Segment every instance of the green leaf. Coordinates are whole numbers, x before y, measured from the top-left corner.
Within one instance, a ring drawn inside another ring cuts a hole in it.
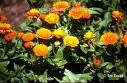
[[[6,70],[6,68],[10,62],[11,61],[3,61],[5,62],[0,62],[0,72],[5,72]]]
[[[36,27],[41,27],[42,23],[40,20],[36,20],[38,21],[32,23],[31,25],[32,25]]]
[[[85,47],[83,46],[85,45],[80,45],[80,49],[86,54],[88,51],[89,50]]]
[[[29,0],[32,4],[36,2],[38,0]]]
[[[111,63],[109,63],[106,67],[106,69],[110,70],[111,69],[115,66]]]
[[[100,79],[104,79],[105,75],[102,73],[98,73],[97,75]]]
[[[100,8],[98,8],[92,7],[94,8],[89,8],[90,13],[93,14],[100,14],[104,11]]]
[[[55,63],[59,68],[63,68],[64,67],[64,63],[65,64],[68,62],[64,59],[63,54],[64,47],[60,47],[57,51],[57,52],[53,60]]]
[[[65,68],[65,73],[64,71],[65,76],[63,78],[61,82],[72,82],[70,83],[75,82],[87,82],[89,79],[89,81],[93,79],[93,77],[89,75],[91,75],[91,73],[79,74],[75,74],[70,71],[66,69]]]
[[[43,82],[47,82],[48,78],[47,77],[47,71],[45,71],[44,74],[39,76],[39,81],[43,83]]]
[[[107,66],[109,63],[110,62],[104,62],[100,65],[103,67]]]
[[[76,76],[75,74],[70,71],[66,69],[65,68],[65,72],[64,73],[66,77],[63,78],[63,82],[77,82],[79,80]]]

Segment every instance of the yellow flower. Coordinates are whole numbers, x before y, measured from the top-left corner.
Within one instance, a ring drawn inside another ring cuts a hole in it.
[[[112,32],[107,32],[103,34],[100,39],[105,45],[113,45],[117,43],[118,42],[118,38],[117,34],[116,34]]]
[[[59,38],[64,37],[65,33],[64,32],[61,28],[57,28],[59,29],[55,29],[53,33],[53,36],[57,38]]]
[[[43,28],[39,28],[41,29],[38,29],[36,33],[39,38],[44,39],[49,39],[51,36],[51,31],[49,29]]]
[[[80,41],[76,38],[78,37],[72,36],[68,36],[64,37],[64,40],[63,41],[65,46],[75,47],[78,46],[79,42]]]
[[[50,24],[54,24],[58,22],[59,20],[59,15],[54,13],[48,13],[50,14],[46,15],[45,20],[47,22]]]
[[[28,11],[27,14],[29,16],[39,16],[40,12],[36,9],[32,9]]]
[[[90,31],[89,31],[85,33],[84,38],[84,39],[88,39],[89,40],[93,38],[94,37],[94,33]]]
[[[63,11],[71,6],[69,4],[67,1],[59,1],[53,4],[53,9],[56,11]]]
[[[37,44],[39,45],[36,45],[33,49],[34,54],[39,57],[43,57],[48,54],[48,47],[46,45],[42,44]]]

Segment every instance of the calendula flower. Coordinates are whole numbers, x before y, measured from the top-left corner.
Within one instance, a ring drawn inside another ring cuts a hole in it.
[[[84,13],[82,17],[82,18],[88,20],[86,19],[90,19],[91,15],[88,9],[86,8],[84,9]]]
[[[48,54],[48,47],[46,45],[42,44],[37,44],[39,45],[36,45],[33,49],[34,54],[39,57],[43,57]]]
[[[30,48],[35,44],[31,41],[27,41],[29,42],[24,42],[24,47],[26,48]]]
[[[103,34],[100,39],[105,45],[113,45],[117,43],[118,42],[118,38],[117,34],[116,34],[112,32],[107,32]]]
[[[22,36],[26,33],[20,32],[18,34],[18,38],[22,38]]]
[[[73,18],[74,19],[79,19],[83,17],[83,14],[85,19],[85,11],[86,11],[84,7],[82,7],[78,4],[79,5],[75,5],[74,8],[73,6],[69,12],[69,16]]]
[[[36,16],[34,17],[38,17],[40,14],[40,12],[36,9],[30,9],[27,13],[28,16],[32,17]]]
[[[122,40],[124,44],[127,44],[127,33],[123,36]]]
[[[46,16],[46,14],[41,14],[39,18],[40,18],[41,21],[44,21]]]
[[[57,38],[61,38],[64,37],[65,33],[61,28],[57,28],[59,29],[55,29],[53,33],[53,36]]]
[[[11,32],[4,35],[4,39],[7,41],[11,41],[16,35],[16,31],[12,30]]]
[[[123,13],[120,11],[113,11],[112,13],[112,17],[116,20],[122,20],[123,18]]]
[[[70,7],[69,3],[66,1],[57,1],[59,2],[55,2],[53,5],[53,10],[56,11],[63,11]]]
[[[35,38],[34,37],[33,33],[28,32],[30,33],[26,33],[20,38],[25,42],[31,41]]]
[[[42,28],[38,29],[36,33],[39,38],[44,39],[49,39],[50,38],[52,34],[50,30],[45,28]]]
[[[79,42],[80,41],[76,38],[78,37],[72,36],[65,36],[63,40],[65,46],[75,47],[78,46]]]
[[[93,64],[95,67],[99,67],[101,65],[102,61],[99,57],[97,57],[93,59]]]
[[[0,33],[3,33],[10,32],[11,28],[12,28],[11,24],[7,23],[0,23]]]
[[[88,39],[89,40],[93,39],[94,35],[95,34],[91,31],[89,31],[84,34],[84,39]]]
[[[5,16],[0,16],[0,21],[7,21],[7,17]]]
[[[50,24],[54,24],[58,22],[59,20],[59,15],[54,13],[48,13],[50,14],[46,15],[45,20],[47,22]]]

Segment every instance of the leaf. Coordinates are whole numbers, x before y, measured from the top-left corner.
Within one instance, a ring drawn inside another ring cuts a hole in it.
[[[102,73],[98,73],[97,75],[100,79],[104,79],[105,75]]]
[[[31,24],[32,25],[36,27],[41,27],[42,23],[40,20],[37,20],[37,21]]]
[[[0,62],[0,72],[5,72],[6,70],[6,68],[10,62],[11,61],[3,61],[5,62]]]
[[[32,29],[30,26],[29,26],[31,22],[31,20],[27,20],[21,24],[20,24],[19,28],[20,26],[21,30],[25,31],[29,31],[32,32],[31,28]]]
[[[86,54],[88,51],[88,49],[83,46],[85,45],[80,45],[80,49]]]
[[[115,66],[111,63],[109,63],[106,67],[106,69],[110,70],[111,69]]]
[[[44,74],[39,76],[39,81],[43,83],[43,82],[47,82],[48,78],[47,77],[47,71],[45,71]]]
[[[89,9],[100,12],[103,12],[103,9],[95,7],[91,8],[89,8]]]
[[[110,63],[108,62],[104,62],[104,64],[103,62],[101,66],[104,67],[108,65]]]
[[[57,51],[57,54],[56,52],[55,56],[53,60],[54,63],[55,61],[55,63],[59,68],[63,68],[65,66],[63,65],[67,63],[68,62],[64,59],[63,55],[63,51],[64,47],[60,47]]]
[[[66,69],[65,70],[64,74],[67,76],[63,78],[63,81],[65,81],[68,82],[66,81],[71,82],[75,82],[79,80],[76,76],[75,74],[70,71]]]
[[[98,12],[93,10],[89,10],[91,14],[101,14]]]
[[[89,8],[90,13],[93,14],[100,14],[104,11],[100,8],[98,8],[92,7],[94,8]]]
[[[90,52],[94,52],[95,50],[94,46],[90,45],[90,48],[87,50]]]
[[[81,78],[78,80],[86,80],[90,81],[94,78],[93,77],[89,75],[92,73],[86,73],[84,74],[80,74],[76,75],[79,77],[77,78]]]
[[[32,4],[36,2],[38,0],[29,0]]]
[[[75,82],[87,82],[89,79],[89,81],[93,79],[93,77],[89,75],[91,75],[91,73],[79,74],[75,74],[70,71],[66,69],[65,68],[64,75],[65,75],[62,80],[61,82],[72,82],[70,83]]]

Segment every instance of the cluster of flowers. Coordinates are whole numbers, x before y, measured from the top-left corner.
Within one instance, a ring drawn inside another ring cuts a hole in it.
[[[60,17],[64,11],[69,9],[70,5],[67,1],[59,1],[54,3],[52,8],[51,8],[52,10],[47,14],[42,13],[44,14],[42,14],[38,11],[40,10],[35,9],[31,9],[27,12],[28,18],[38,18],[43,21],[47,22],[49,24],[56,24],[58,21],[59,23]],[[60,26],[59,28],[54,30],[53,32],[50,30],[46,28],[41,28],[36,31],[36,37],[40,38],[41,39],[45,39],[43,40],[49,39],[53,37],[57,38],[58,39],[63,38],[63,42],[65,46],[76,47],[78,46],[79,42],[78,38],[74,36],[67,35],[66,31],[64,31]],[[69,12],[68,16],[72,18],[73,19],[82,19],[80,18],[87,20],[85,19],[89,19],[91,16],[90,12],[89,12],[88,8],[82,7],[80,3],[76,3],[69,11]],[[33,49],[33,53],[34,52],[36,56],[43,56],[47,54],[48,53],[48,49],[46,45],[42,44],[38,44],[40,45],[36,45]],[[92,38],[93,32],[89,31],[91,32],[86,33],[84,36],[84,37],[89,39]],[[26,38],[24,39],[28,39],[30,38]],[[29,37],[31,36],[26,36]]]
[[[0,34],[4,35],[5,40],[10,41],[17,35],[18,38],[22,39],[23,43],[24,43],[24,47],[30,49],[28,48],[32,48],[33,51],[36,56],[40,56],[44,57],[48,52],[48,46],[42,43],[40,44],[36,44],[34,43],[34,39],[37,38],[41,40],[47,40],[53,38],[53,37],[58,39],[62,38],[63,40],[63,44],[66,46],[72,47],[73,48],[78,46],[80,42],[78,38],[75,36],[71,36],[66,33],[66,31],[65,31],[60,27],[52,31],[49,29],[41,27],[34,33],[29,32],[25,33],[21,32],[17,34],[15,33],[17,32],[11,29],[12,26],[10,24],[6,23],[0,23]],[[52,11],[46,14],[42,14],[36,9],[30,9],[27,13],[28,17],[31,18],[38,18],[43,21],[47,22],[49,24],[56,24],[60,19],[60,15],[71,6],[70,5],[67,1],[58,1],[53,4]],[[80,3],[77,3],[69,10],[68,15],[69,17],[76,20],[77,19],[82,19],[86,20],[90,19],[91,15],[87,7],[82,7]],[[101,41],[105,44],[103,45],[113,45],[117,43],[119,39],[119,35],[118,37],[117,33],[111,32],[106,32],[101,36],[100,41]],[[112,14],[113,19],[117,21],[121,21],[123,18],[123,13],[119,11],[113,11]],[[83,39],[88,41],[93,39],[95,35],[94,32],[90,31],[89,31],[85,33]],[[122,41],[126,44],[127,44],[127,34],[126,34],[122,37]],[[99,60],[99,59],[95,59],[93,63],[98,64],[102,63]],[[7,20],[5,19],[3,18],[3,20]]]
[[[2,38],[3,36],[6,41],[11,41],[16,35],[16,31],[12,29],[12,25],[8,23],[6,23],[7,19],[7,17],[5,16],[0,16],[0,22],[1,20],[0,25],[0,36],[1,34]]]

